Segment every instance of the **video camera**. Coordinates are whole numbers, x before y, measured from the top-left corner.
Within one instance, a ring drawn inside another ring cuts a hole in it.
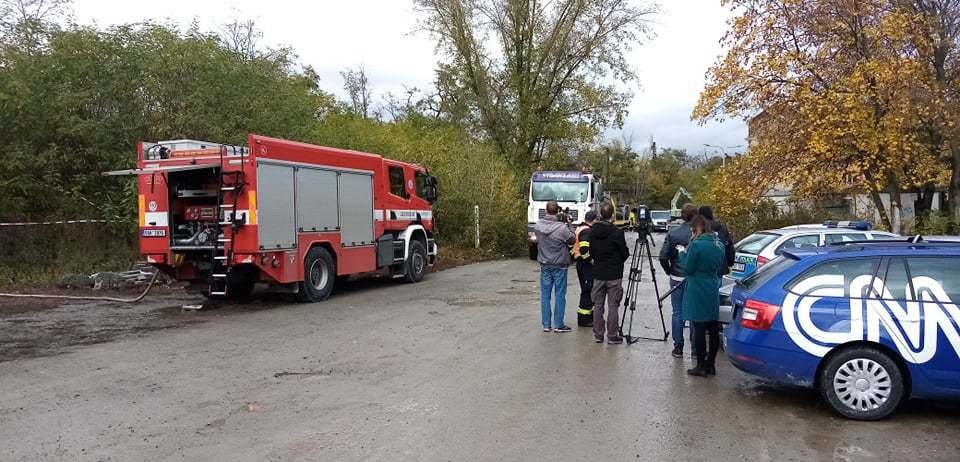
[[[648,207],[644,205],[638,205],[634,210],[636,221],[634,225],[637,232],[642,236],[649,235],[652,231],[653,224],[651,215]]]
[[[570,211],[569,207],[568,207],[561,210],[557,215],[558,221],[565,223],[569,225],[573,224],[573,221],[570,215]]]

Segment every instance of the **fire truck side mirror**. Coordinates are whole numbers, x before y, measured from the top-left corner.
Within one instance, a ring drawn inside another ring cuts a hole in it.
[[[435,177],[431,176],[428,178],[428,182],[427,186],[424,191],[425,195],[424,199],[425,199],[432,204],[436,202],[438,196],[437,185],[437,181]]]

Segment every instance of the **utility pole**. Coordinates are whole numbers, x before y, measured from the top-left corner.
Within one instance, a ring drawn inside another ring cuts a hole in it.
[[[609,181],[608,173],[609,169],[610,155],[610,150],[608,146],[604,146],[604,158],[603,179],[604,183]]]

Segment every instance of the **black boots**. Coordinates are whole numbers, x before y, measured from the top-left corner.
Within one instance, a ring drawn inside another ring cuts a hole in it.
[[[716,369],[714,363],[702,363],[697,360],[697,365],[693,368],[686,371],[688,375],[701,377],[716,376]]]
[[[687,370],[686,373],[692,376],[707,377],[707,370],[704,364],[698,362],[696,367]]]

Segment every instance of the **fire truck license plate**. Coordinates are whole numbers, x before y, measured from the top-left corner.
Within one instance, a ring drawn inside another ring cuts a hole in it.
[[[166,229],[143,229],[142,232],[142,237],[165,237],[166,233]]]

